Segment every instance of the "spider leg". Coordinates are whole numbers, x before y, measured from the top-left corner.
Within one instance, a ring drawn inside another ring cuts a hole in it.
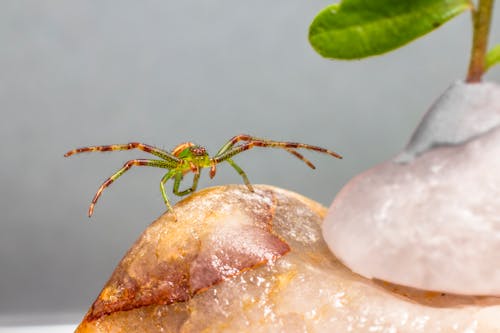
[[[126,162],[123,167],[110,177],[104,181],[96,193],[89,207],[88,216],[91,217],[93,213],[94,207],[102,193],[105,188],[112,184],[115,180],[121,176],[133,166],[149,166],[169,169],[171,166],[164,161],[158,160],[140,159],[131,160]]]
[[[100,146],[94,146],[78,148],[67,152],[64,156],[68,157],[75,154],[86,152],[100,151],[103,152],[111,151],[124,150],[138,149],[156,156],[161,158],[172,163],[178,164],[181,160],[175,156],[165,151],[155,147],[141,143],[136,142],[132,142],[127,144],[106,145]]]
[[[221,147],[221,148],[216,155],[216,156],[224,153],[230,149],[236,144],[241,141],[264,141],[266,140],[262,139],[245,134],[239,134],[230,139],[225,145]]]
[[[310,168],[315,169],[316,169],[315,165],[301,154],[294,150],[289,148],[285,148],[286,150],[292,154],[306,163]]]
[[[243,179],[249,191],[254,192],[254,190],[248,179],[247,175],[246,174],[231,158],[227,158],[226,161],[227,162],[234,168]]]
[[[267,140],[255,140],[232,148],[224,152],[213,157],[212,160],[216,163],[226,160],[244,151],[251,149],[255,147],[267,147],[287,149],[296,149],[301,148],[315,151],[328,154],[334,157],[338,158],[342,158],[339,154],[321,147],[306,144],[291,142],[283,142]],[[296,152],[294,155],[301,158],[296,154],[301,155]]]
[[[170,203],[166,194],[165,187],[165,183],[176,174],[177,171],[174,169],[175,170],[171,170],[165,174],[161,180],[160,185],[162,196],[167,207],[169,211],[173,212],[173,209]]]
[[[183,178],[182,174],[179,173],[177,174],[174,182],[173,193],[177,195],[178,196],[184,196],[197,190],[198,182],[200,177],[200,173],[197,169],[194,173],[193,182],[191,187],[183,191],[179,191],[179,189],[180,183]]]
[[[220,149],[216,155],[217,156],[221,155],[232,149],[234,145],[241,141],[251,142],[253,141],[270,142],[274,142],[278,143],[278,142],[259,138],[244,134],[240,134],[232,138]],[[303,161],[310,167],[315,170],[315,166],[309,160],[299,153],[293,149],[289,147],[290,148],[286,148],[282,147],[287,151]],[[284,142],[279,142],[280,144]]]

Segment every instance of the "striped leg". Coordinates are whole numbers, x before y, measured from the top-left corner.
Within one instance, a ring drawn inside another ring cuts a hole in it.
[[[253,137],[245,134],[241,134],[234,137],[227,142],[219,151],[216,155],[216,157],[223,154],[232,149],[233,149],[234,145],[241,141],[252,142],[256,141],[263,142],[271,142],[282,143],[284,142],[279,142],[268,140]],[[310,167],[315,170],[315,166],[309,160],[299,153],[290,147],[287,148],[283,147],[287,151],[303,161]]]
[[[292,154],[306,163],[310,168],[315,169],[316,169],[315,165],[301,154],[294,150],[289,148],[285,148],[286,150]]]
[[[249,135],[244,134],[240,134],[240,135],[235,136],[232,138],[223,146],[221,148],[216,155],[217,156],[224,153],[230,149],[237,143],[241,141],[251,141],[257,139]]]
[[[121,176],[133,166],[149,166],[169,169],[170,168],[169,164],[165,161],[158,160],[140,159],[131,160],[126,162],[123,167],[110,177],[104,181],[96,193],[89,207],[88,216],[91,217],[93,213],[94,207],[102,193],[105,188],[112,184],[115,180]]]
[[[78,148],[67,152],[64,156],[68,157],[75,154],[86,152],[100,151],[101,152],[137,149],[152,154],[165,160],[171,163],[175,163],[175,165],[172,164],[171,167],[175,167],[180,161],[180,159],[169,153],[165,151],[152,146],[136,142],[132,142],[127,144],[106,145],[100,146],[94,146]]]
[[[193,182],[191,187],[183,191],[179,191],[179,189],[180,183],[183,178],[182,174],[178,173],[175,178],[173,190],[173,193],[178,196],[184,196],[197,190],[198,182],[200,177],[200,173],[198,169],[196,172],[194,172]]]
[[[306,144],[290,142],[284,142],[261,140],[254,140],[242,145],[231,148],[224,152],[215,156],[213,159],[214,162],[218,163],[234,156],[244,151],[251,149],[255,147],[267,147],[287,149],[297,149],[299,148],[311,150],[327,154],[337,158],[342,158],[341,156],[334,152],[321,147]],[[303,155],[298,156],[294,154],[295,156],[299,157]]]

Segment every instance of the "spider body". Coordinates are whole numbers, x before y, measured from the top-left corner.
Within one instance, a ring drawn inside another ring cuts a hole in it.
[[[168,209],[174,212],[165,191],[165,183],[170,179],[174,179],[173,193],[178,196],[184,196],[196,191],[202,168],[210,168],[210,179],[216,175],[216,165],[225,161],[235,169],[241,177],[249,190],[254,191],[245,173],[231,158],[244,151],[257,147],[282,148],[301,160],[314,170],[315,166],[295,149],[305,149],[327,154],[337,158],[342,158],[337,153],[321,147],[300,143],[268,140],[250,136],[245,134],[240,134],[231,139],[211,158],[205,148],[190,142],[179,144],[170,152],[138,142],[133,142],[126,144],[84,147],[75,149],[65,153],[65,157],[80,153],[98,151],[104,152],[109,151],[138,149],[157,157],[159,159],[136,159],[127,161],[121,169],[105,180],[96,193],[90,205],[88,213],[89,217],[93,214],[94,207],[103,190],[133,166],[147,166],[161,168],[169,170],[160,181],[160,188],[164,201]],[[184,176],[190,172],[194,174],[192,186],[184,190],[178,190]]]
[[[210,157],[204,147],[196,145],[190,142],[188,142],[179,145],[173,149],[172,154],[173,155],[181,160],[178,171],[184,174],[191,172],[195,172],[196,168],[200,169],[212,166],[211,165]]]

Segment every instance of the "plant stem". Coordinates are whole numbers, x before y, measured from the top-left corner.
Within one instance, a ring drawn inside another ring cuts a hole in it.
[[[476,9],[472,11],[473,29],[473,39],[470,62],[466,82],[471,83],[480,82],[485,70],[485,57],[487,50],[488,39],[494,0],[479,0],[479,3]]]

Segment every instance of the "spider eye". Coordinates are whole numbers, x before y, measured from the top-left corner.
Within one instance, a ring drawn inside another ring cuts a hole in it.
[[[193,155],[198,156],[202,156],[206,155],[206,149],[202,147],[198,146],[194,146],[196,147],[190,147],[190,149]]]

